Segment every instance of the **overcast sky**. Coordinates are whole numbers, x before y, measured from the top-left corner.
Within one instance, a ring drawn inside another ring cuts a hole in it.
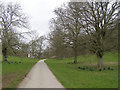
[[[48,31],[49,33],[49,25],[48,25],[51,18],[55,16],[53,12],[54,9],[58,7],[65,2],[67,2],[70,0],[0,0],[1,2],[6,3],[11,2],[16,3],[20,3],[20,5],[21,5],[24,12],[28,15],[29,19],[30,29],[35,31],[39,33],[40,36],[46,34]]]

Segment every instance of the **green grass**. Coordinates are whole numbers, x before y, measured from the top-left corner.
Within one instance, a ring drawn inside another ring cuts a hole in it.
[[[118,53],[105,53],[104,57],[103,58],[104,64],[107,68],[107,66],[112,66],[116,69],[112,71],[113,70],[108,70],[98,71],[95,67],[96,63],[97,65],[97,60],[95,56],[96,55],[89,55],[79,56],[78,59],[78,64],[72,64],[73,60],[73,58],[67,58],[62,60],[50,59],[49,59],[45,61],[53,73],[56,77],[62,84],[65,88],[117,88],[118,86],[118,64],[117,66],[118,62]],[[83,66],[81,67],[85,66],[94,67],[95,69],[95,71],[84,70],[78,69],[78,66]],[[67,63],[72,63],[70,64]]]
[[[0,86],[1,87],[3,86],[1,85],[2,83],[2,65],[0,62]],[[2,54],[0,52],[0,61],[1,63],[2,59]]]
[[[2,63],[2,87],[5,88],[17,88],[18,85],[23,79],[29,71],[38,60],[33,59],[29,58],[22,58],[13,56],[9,56],[8,59],[8,60],[10,63],[11,64],[7,63]],[[20,62],[22,63],[19,63]]]

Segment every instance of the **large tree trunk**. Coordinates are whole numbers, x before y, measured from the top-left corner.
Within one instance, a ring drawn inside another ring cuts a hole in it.
[[[98,68],[102,68],[103,66],[103,58],[99,56],[97,56],[98,61],[97,66],[98,64]]]
[[[74,63],[77,63],[77,56],[74,56]]]
[[[3,62],[8,62],[7,59],[7,48],[3,48],[2,52],[3,56]]]
[[[77,61],[77,48],[74,48],[74,62],[76,65]]]

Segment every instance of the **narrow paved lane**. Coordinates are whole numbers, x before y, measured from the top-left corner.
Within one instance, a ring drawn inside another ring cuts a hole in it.
[[[45,62],[43,61],[45,60],[41,60],[36,64],[35,64],[24,80],[19,84],[18,88],[64,88],[56,79],[55,77],[49,69]]]

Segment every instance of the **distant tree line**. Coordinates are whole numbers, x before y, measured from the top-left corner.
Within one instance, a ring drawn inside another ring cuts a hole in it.
[[[37,58],[38,59],[43,58],[43,54],[42,56],[43,52],[44,49],[43,49],[45,45],[44,42],[46,38],[44,37],[46,36],[39,36],[41,37],[35,36],[36,37],[32,39],[29,43],[29,49],[28,47],[29,53],[28,52],[29,56],[29,57],[33,58]]]
[[[54,10],[56,17],[52,18],[50,21],[50,29],[51,31],[48,36],[49,46],[50,47],[47,47],[45,52],[47,57],[55,56],[57,58],[71,57],[72,55],[74,58],[74,63],[77,63],[77,56],[83,54],[89,53],[93,53],[97,56],[98,60],[98,67],[102,67],[103,66],[103,62],[102,58],[104,54],[104,52],[111,51],[117,51],[118,49],[118,15],[120,4],[120,2],[71,2],[63,4],[61,7],[60,7]]]

